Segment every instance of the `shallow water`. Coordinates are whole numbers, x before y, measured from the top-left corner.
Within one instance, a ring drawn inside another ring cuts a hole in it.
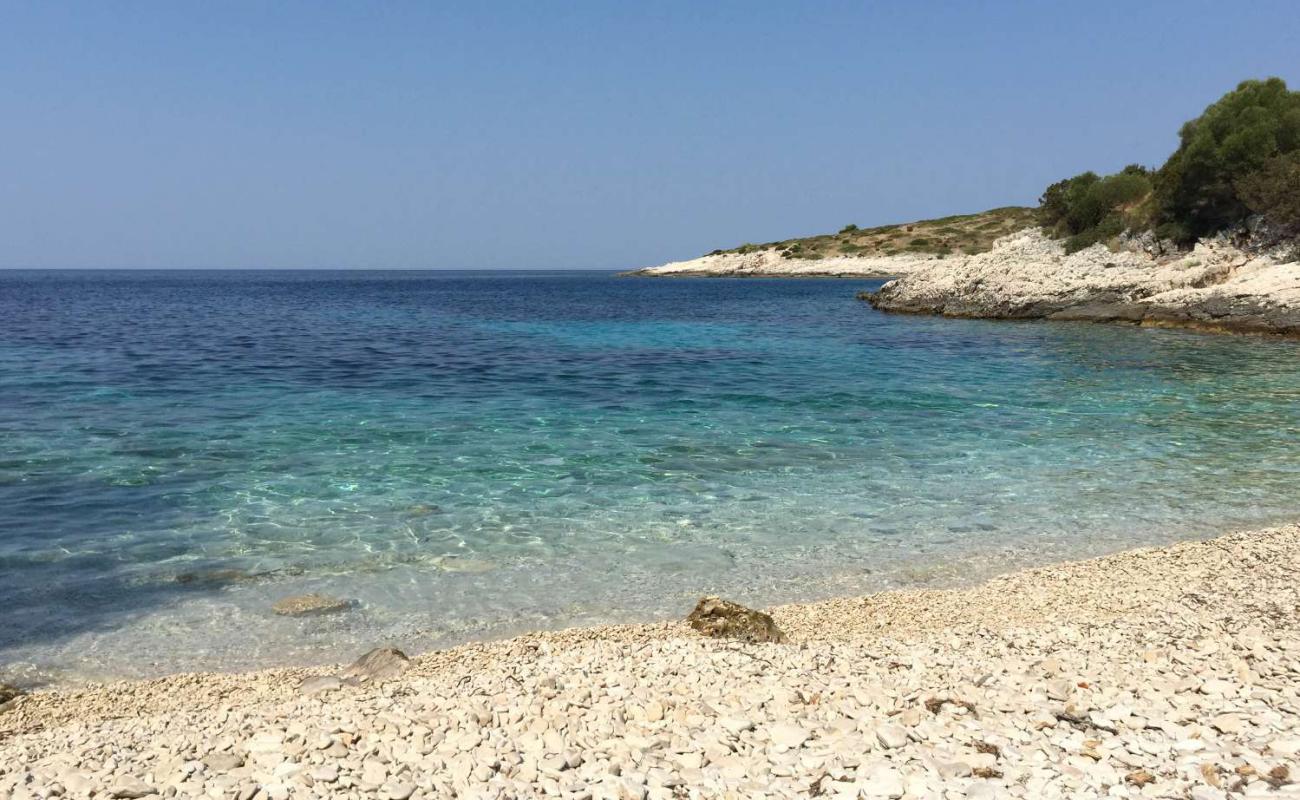
[[[0,677],[52,682],[342,660],[385,640],[413,650],[529,628],[678,616],[704,591],[761,604],[906,585],[951,585],[1025,565],[1300,517],[1300,362],[1296,342],[1066,323],[1001,323],[881,315],[852,298],[874,281],[617,278],[607,273],[0,272]],[[270,614],[273,600],[312,589],[357,600],[345,615],[295,621]]]

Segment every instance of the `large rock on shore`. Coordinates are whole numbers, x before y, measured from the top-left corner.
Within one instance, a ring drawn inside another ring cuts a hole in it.
[[[341,674],[342,681],[358,683],[380,682],[398,677],[405,673],[410,664],[410,658],[404,653],[396,648],[387,647],[373,649],[360,657]]]
[[[786,637],[770,615],[715,596],[709,596],[701,599],[687,617],[687,623],[694,629],[712,638],[732,638],[754,643],[768,642],[781,643],[786,641]]]
[[[1067,256],[1060,244],[1032,228],[999,241],[992,251],[958,259],[947,259],[890,282],[865,298],[875,307],[884,311],[978,318],[1084,320],[1195,327],[1213,330],[1300,334],[1300,264],[1250,254],[1224,240],[1202,242],[1190,253],[1162,260],[1136,250],[1114,253],[1100,244]]]

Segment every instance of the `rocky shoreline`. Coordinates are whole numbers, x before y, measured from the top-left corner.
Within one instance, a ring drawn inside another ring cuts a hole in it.
[[[1000,240],[991,251],[917,270],[865,296],[872,306],[883,311],[977,318],[1077,320],[1195,328],[1209,331],[1300,335],[1300,263],[1274,255],[1252,253],[1225,240],[1202,241],[1190,252],[1162,258],[1137,249],[1113,252],[1100,244],[1067,256],[1059,244],[1033,229]]]
[[[927,254],[911,256],[840,256],[816,259],[786,258],[776,251],[766,249],[748,253],[724,253],[708,255],[695,259],[625,272],[624,276],[651,277],[822,277],[845,278],[893,278],[908,274],[950,260]]]
[[[1300,263],[1290,254],[1252,252],[1223,239],[1200,242],[1191,252],[1156,256],[1137,247],[1113,252],[1101,244],[1072,254],[1034,228],[998,239],[992,250],[977,255],[844,257],[810,260],[786,258],[769,249],[746,254],[726,253],[634,271],[627,275],[651,276],[892,278],[880,290],[860,296],[877,309],[889,312],[969,318],[1072,320],[1190,328],[1218,332],[1300,335]]]
[[[1300,796],[1293,774],[1300,744],[1300,526],[1287,526],[1014,573],[965,590],[901,591],[770,610],[782,636],[769,643],[707,638],[683,623],[578,629],[475,644],[404,660],[377,650],[335,679],[322,670],[280,670],[240,675],[195,674],[18,696],[0,709],[0,797],[425,798],[701,798],[728,797],[1004,798]],[[701,604],[692,624],[713,631],[700,618],[718,605]],[[381,657],[389,672],[366,673]]]

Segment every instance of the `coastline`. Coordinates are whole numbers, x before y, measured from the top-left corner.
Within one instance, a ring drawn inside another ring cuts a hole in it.
[[[1059,243],[1033,229],[1000,240],[991,251],[901,277],[863,298],[881,311],[966,318],[1035,319],[1126,323],[1154,327],[1178,327],[1218,333],[1300,334],[1300,265],[1289,252],[1259,253],[1240,247],[1226,239],[1201,240],[1190,252],[1158,257],[1137,249],[1114,252],[1099,244],[1067,255]]]
[[[997,240],[991,250],[976,255],[845,257],[814,261],[786,258],[770,249],[744,255],[728,253],[624,273],[632,276],[826,277],[891,278],[881,289],[860,296],[876,309],[893,313],[979,319],[1088,321],[1189,329],[1213,333],[1238,333],[1300,336],[1300,264],[1290,252],[1259,253],[1241,247],[1224,238],[1200,241],[1191,251],[1168,256],[1151,254],[1137,247],[1114,252],[1099,244],[1071,254],[1036,229],[1026,229]]]
[[[622,277],[767,277],[778,278],[805,277],[879,279],[896,278],[955,259],[930,255],[908,256],[838,256],[816,259],[787,258],[772,250],[761,250],[749,253],[724,253],[623,272]]]
[[[416,657],[405,675],[383,683],[305,696],[298,683],[329,670],[288,669],[242,674],[195,674],[36,693],[16,699],[0,713],[0,795],[37,796],[57,783],[70,796],[201,795],[325,796],[343,790],[383,797],[521,797],[549,791],[589,797],[806,796],[814,783],[831,796],[922,797],[947,789],[968,797],[1112,795],[1222,797],[1225,790],[1267,793],[1290,784],[1277,770],[1300,751],[1300,716],[1281,712],[1296,707],[1300,648],[1299,526],[1291,525],[1015,572],[966,589],[897,591],[771,609],[791,643],[758,645],[705,639],[679,622],[573,629],[463,646]]]

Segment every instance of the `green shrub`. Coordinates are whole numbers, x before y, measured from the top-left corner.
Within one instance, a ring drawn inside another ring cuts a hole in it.
[[[1138,165],[1131,165],[1118,173],[1103,178],[1090,171],[1050,185],[1040,200],[1039,223],[1055,236],[1067,238],[1066,249],[1071,252],[1118,235],[1130,228],[1143,226],[1148,212],[1144,203],[1151,193],[1152,185],[1149,171]]]
[[[1272,159],[1300,150],[1300,92],[1290,92],[1282,79],[1272,78],[1262,81],[1246,81],[1207,108],[1201,116],[1185,124],[1180,131],[1180,146],[1157,174],[1155,190],[1161,223],[1180,224],[1185,240],[1210,234],[1241,222],[1253,210],[1239,190],[1248,185],[1257,203],[1269,204],[1255,189],[1268,194],[1261,184],[1274,181],[1267,177],[1251,178],[1255,173],[1286,174],[1285,163],[1265,169]]]
[[[839,232],[839,234],[846,234],[855,232],[859,230],[858,226],[854,224],[848,224],[843,227]]]
[[[1074,251],[1131,230],[1153,229],[1159,238],[1185,243],[1241,223],[1252,214],[1260,214],[1284,231],[1300,231],[1300,154],[1300,92],[1289,92],[1283,80],[1272,78],[1262,81],[1246,81],[1207,108],[1202,115],[1181,127],[1179,147],[1155,174],[1136,164],[1105,178],[1089,171],[1053,184],[1044,191],[1037,211],[1039,224],[1052,235],[1066,240],[1066,250]]]
[[[1169,221],[1161,223],[1154,228],[1154,232],[1157,238],[1161,240],[1170,240],[1176,242],[1186,242],[1195,238],[1187,227],[1181,223]]]
[[[1125,232],[1129,227],[1122,215],[1117,213],[1113,213],[1108,215],[1098,223],[1079,233],[1068,237],[1064,244],[1064,248],[1067,253],[1073,253],[1098,243],[1107,241]]]
[[[1235,184],[1239,196],[1250,211],[1261,215],[1269,222],[1288,234],[1300,234],[1300,150],[1294,150],[1284,155],[1276,156],[1265,161],[1259,169],[1240,179]]]

